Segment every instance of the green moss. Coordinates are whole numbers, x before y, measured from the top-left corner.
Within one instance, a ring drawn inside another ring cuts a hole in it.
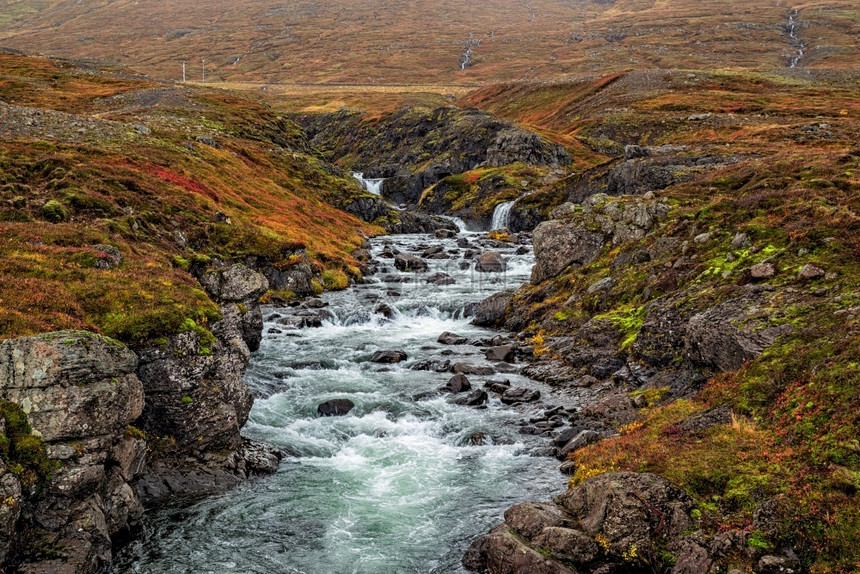
[[[57,223],[67,220],[69,216],[68,212],[62,204],[55,200],[50,200],[44,204],[42,208],[42,216],[49,221]]]
[[[636,340],[644,320],[645,314],[645,306],[640,306],[633,308],[622,308],[616,309],[604,314],[595,316],[594,319],[599,320],[609,320],[622,332],[622,341],[619,348],[624,351],[628,351]]]
[[[0,401],[0,417],[4,418],[6,429],[6,435],[0,435],[0,454],[12,473],[16,475],[25,484],[32,484],[49,479],[51,475],[59,469],[59,462],[49,458],[44,442],[38,437],[32,434],[32,429],[23,410],[16,404],[5,401]]]
[[[185,404],[189,404],[193,403],[193,399],[189,396],[184,396],[183,398],[182,396],[181,402]]]
[[[349,278],[342,270],[336,269],[328,269],[323,272],[322,277],[323,285],[326,290],[342,290],[347,288],[349,284]]]

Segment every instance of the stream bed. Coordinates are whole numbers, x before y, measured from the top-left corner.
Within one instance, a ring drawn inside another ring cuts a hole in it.
[[[517,424],[541,405],[504,406],[492,392],[486,409],[455,405],[450,394],[435,392],[452,374],[412,369],[419,362],[433,360],[467,361],[506,372],[482,376],[469,375],[473,388],[481,388],[487,379],[508,379],[513,385],[548,390],[516,373],[520,366],[487,362],[478,346],[438,344],[437,337],[448,330],[474,341],[499,334],[470,325],[464,311],[491,294],[526,282],[534,260],[531,251],[516,245],[495,246],[508,263],[505,273],[477,273],[473,263],[463,270],[465,240],[479,252],[487,236],[465,232],[454,238],[440,239],[426,235],[385,237],[372,240],[372,252],[381,269],[363,283],[344,291],[324,294],[323,327],[289,330],[277,322],[284,310],[264,308],[265,334],[260,350],[253,355],[245,380],[258,397],[243,435],[277,445],[288,453],[275,476],[254,479],[228,493],[190,505],[147,513],[144,536],[118,554],[110,573],[237,573],[371,574],[463,572],[459,561],[471,542],[501,520],[505,509],[521,500],[549,498],[562,490],[565,482],[553,458],[533,454],[548,445],[547,439],[519,434]],[[426,259],[430,269],[419,273],[398,272],[382,250],[417,254],[438,245],[450,259]],[[346,416],[319,418],[316,407],[325,400],[348,398],[356,405]],[[375,351],[390,349],[403,350],[409,358],[399,364],[384,365],[369,361]],[[454,282],[446,285],[426,282],[435,273],[446,273]],[[389,318],[377,312],[384,302]],[[552,397],[550,404],[563,404],[563,398]]]

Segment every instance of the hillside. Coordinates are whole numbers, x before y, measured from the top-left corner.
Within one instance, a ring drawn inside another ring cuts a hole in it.
[[[64,57],[95,58],[117,61],[161,78],[181,79],[181,62],[187,60],[189,79],[202,79],[201,59],[206,59],[207,81],[294,82],[374,84],[482,83],[639,69],[783,68],[804,51],[796,66],[803,68],[846,68],[858,60],[858,9],[855,2],[814,0],[798,4],[752,4],[735,0],[635,0],[563,2],[548,0],[494,0],[478,3],[465,0],[422,1],[376,0],[365,2],[293,2],[236,0],[195,2],[114,0],[76,3],[41,0],[6,3],[0,15],[0,46]],[[794,36],[789,21],[790,14],[795,22]]]

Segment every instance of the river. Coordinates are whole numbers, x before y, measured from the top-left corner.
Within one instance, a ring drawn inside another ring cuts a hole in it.
[[[498,334],[469,324],[463,309],[499,290],[526,282],[533,262],[531,251],[517,256],[512,246],[499,249],[509,264],[505,273],[476,273],[473,268],[459,269],[463,251],[455,238],[442,240],[422,235],[377,238],[372,241],[372,253],[384,268],[361,285],[323,296],[328,316],[322,327],[290,332],[276,323],[280,310],[267,307],[264,341],[250,363],[245,380],[258,396],[243,435],[277,445],[289,453],[274,476],[255,479],[225,494],[187,506],[150,511],[145,519],[146,535],[120,552],[110,572],[369,574],[463,572],[459,561],[471,542],[501,520],[505,509],[520,501],[550,497],[563,489],[564,481],[553,458],[533,456],[534,451],[547,446],[547,439],[520,435],[517,423],[538,407],[507,408],[491,393],[487,409],[453,405],[449,395],[434,393],[452,374],[410,369],[417,362],[428,360],[462,360],[488,365],[479,348],[471,345],[445,346],[435,341],[443,331],[453,331],[473,341]],[[453,258],[427,261],[431,268],[423,273],[400,273],[389,259],[378,259],[385,247],[416,254],[426,246],[441,245]],[[317,404],[333,398],[349,398],[357,406],[345,417],[317,418]],[[393,366],[369,362],[374,351],[386,349],[404,350],[409,359]],[[513,372],[470,377],[474,388],[482,387],[486,379],[508,378],[514,386],[539,386]],[[455,283],[447,285],[428,284],[424,279],[437,272],[447,272]],[[381,301],[396,311],[390,320],[372,311]],[[460,240],[485,241],[485,236],[462,232]],[[483,444],[474,444],[474,436],[487,436]],[[496,368],[515,370],[509,366],[492,363]]]

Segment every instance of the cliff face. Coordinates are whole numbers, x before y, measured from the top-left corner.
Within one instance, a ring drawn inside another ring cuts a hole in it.
[[[23,572],[46,572],[63,565],[63,572],[89,573],[110,562],[113,539],[135,530],[147,504],[153,504],[168,497],[199,496],[234,486],[251,474],[274,471],[281,455],[270,447],[250,443],[239,435],[254,401],[242,379],[251,351],[260,345],[262,318],[258,299],[269,287],[264,276],[239,264],[232,265],[215,263],[200,274],[200,281],[219,306],[223,317],[208,330],[194,329],[132,349],[114,341],[85,331],[64,331],[0,342],[0,401],[7,405],[0,429],[10,444],[0,462],[0,529],[0,563],[23,564]],[[21,432],[27,422],[32,431]]]
[[[0,483],[4,497],[0,557],[5,561],[34,561],[24,572],[48,572],[62,561],[69,572],[92,572],[111,559],[111,538],[135,527],[143,513],[143,508],[131,484],[144,462],[146,443],[128,425],[139,417],[144,407],[144,388],[135,372],[138,362],[136,355],[118,343],[87,332],[67,331],[0,342],[0,399],[19,405],[32,427],[33,437],[11,436],[13,445],[4,464],[0,463]],[[49,476],[34,478],[24,468],[32,463],[37,449],[26,442],[36,437],[44,441],[47,456],[57,463],[50,466]],[[6,427],[12,426],[7,412]],[[55,555],[57,560],[42,557]]]

